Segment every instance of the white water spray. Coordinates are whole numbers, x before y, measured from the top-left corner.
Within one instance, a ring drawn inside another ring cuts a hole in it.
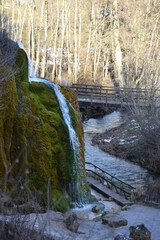
[[[20,48],[24,50],[26,52],[28,60],[28,75],[31,77],[35,77],[35,72],[34,67],[30,58],[28,55],[24,46],[23,43],[18,40],[17,43],[19,47]]]
[[[53,83],[48,81],[48,80],[35,77],[34,70],[32,63],[29,57],[28,58],[28,62],[30,71],[29,72],[29,81],[30,83],[35,82],[42,83],[53,89],[57,97],[64,121],[68,129],[71,144],[73,149],[74,155],[73,175],[74,181],[70,186],[71,193],[74,194],[73,198],[78,200],[79,203],[83,203],[83,202],[87,201],[87,195],[86,185],[83,166],[82,161],[80,157],[80,143],[77,135],[72,125],[72,123],[69,112],[69,108],[66,100],[62,93],[59,90],[57,86]],[[26,53],[26,51],[22,43],[18,41],[18,46],[24,50]],[[84,192],[80,194],[80,185]]]

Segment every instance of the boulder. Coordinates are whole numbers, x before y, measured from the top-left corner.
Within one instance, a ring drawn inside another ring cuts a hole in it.
[[[73,232],[77,232],[78,230],[79,224],[77,219],[77,215],[75,213],[71,213],[65,220],[66,225],[67,229],[68,229]]]
[[[123,226],[126,226],[128,223],[128,221],[120,216],[120,215],[112,213],[110,214],[105,215],[102,219],[102,223],[105,224],[107,224],[111,227],[115,228]]]
[[[93,214],[94,213],[98,213],[101,212],[100,206],[99,208],[96,204],[92,209]]]
[[[146,228],[144,224],[140,224],[142,225],[132,226],[130,228],[130,237],[134,239],[135,240],[151,240],[151,232]]]
[[[121,208],[122,211],[126,211],[129,210],[130,207],[126,205]]]

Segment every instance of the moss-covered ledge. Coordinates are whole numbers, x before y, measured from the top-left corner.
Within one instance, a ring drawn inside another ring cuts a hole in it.
[[[69,185],[72,181],[74,154],[70,142],[68,130],[64,122],[57,98],[53,90],[41,83],[33,83],[29,84],[28,79],[28,61],[26,55],[23,50],[18,50],[15,62],[15,67],[16,71],[13,69],[6,71],[12,71],[12,76],[3,86],[4,92],[7,88],[7,97],[3,98],[4,109],[0,111],[0,116],[2,120],[0,124],[0,137],[1,143],[0,166],[0,178],[1,176],[0,187],[3,192],[8,192],[13,198],[17,196],[23,197],[24,201],[28,201],[31,196],[42,206],[46,207],[48,200],[51,207],[63,211],[67,210],[72,199],[67,190]],[[84,166],[84,152],[83,131],[82,126],[75,109],[68,103],[71,119],[81,144],[80,158],[83,166],[83,171],[85,171]],[[86,182],[84,188],[80,190],[89,192]],[[73,99],[72,93],[67,92],[70,99]],[[76,100],[74,95],[74,101]]]

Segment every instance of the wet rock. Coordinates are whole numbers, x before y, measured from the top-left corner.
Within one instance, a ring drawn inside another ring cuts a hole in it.
[[[77,220],[77,215],[75,213],[71,213],[65,220],[66,225],[67,229],[68,229],[73,232],[77,232],[78,230],[79,224]]]
[[[126,226],[128,223],[128,221],[117,214],[115,214],[111,213],[113,214],[108,214],[104,216],[103,215],[102,222],[103,224],[107,224],[111,227],[115,228],[123,226]]]
[[[0,239],[7,240],[20,240],[24,239],[31,240],[53,240],[56,239],[51,237],[45,236],[44,235],[44,234],[33,229],[32,230],[24,228],[24,222],[15,222],[14,219],[15,221],[14,217],[11,223],[7,222],[2,222],[0,219]]]
[[[93,214],[94,213],[98,213],[101,212],[100,206],[99,208],[96,204],[92,209]]]
[[[30,201],[23,204],[18,205],[17,204],[16,209],[18,213],[28,214],[36,212],[41,213],[44,211],[43,209],[37,202],[33,201],[30,200]]]
[[[123,235],[118,235],[113,239],[116,240],[133,240],[133,239],[127,236]]]
[[[125,211],[129,210],[130,207],[128,206],[124,206],[120,209],[123,211]]]
[[[151,240],[151,232],[146,228],[144,224],[140,224],[142,225],[132,226],[130,228],[130,237],[131,237],[135,240]]]

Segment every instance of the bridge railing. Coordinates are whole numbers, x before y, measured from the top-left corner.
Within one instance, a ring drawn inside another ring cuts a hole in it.
[[[125,196],[126,198],[130,198],[135,188],[129,184],[121,180],[104,170],[100,168],[94,164],[89,162],[85,162],[87,163],[85,164],[90,166],[90,168],[86,168],[86,172],[90,173],[93,177],[97,179],[104,185],[110,189],[121,195]]]
[[[84,99],[87,101],[91,102],[91,103],[97,100],[102,101],[102,103],[106,103],[110,101],[115,101],[121,103],[132,103],[132,104],[136,103],[140,103],[144,104],[147,102],[150,95],[150,94],[149,90],[143,89],[127,88],[119,88],[104,86],[100,86],[81,84],[72,84],[71,88],[75,90],[77,94],[79,99]]]

